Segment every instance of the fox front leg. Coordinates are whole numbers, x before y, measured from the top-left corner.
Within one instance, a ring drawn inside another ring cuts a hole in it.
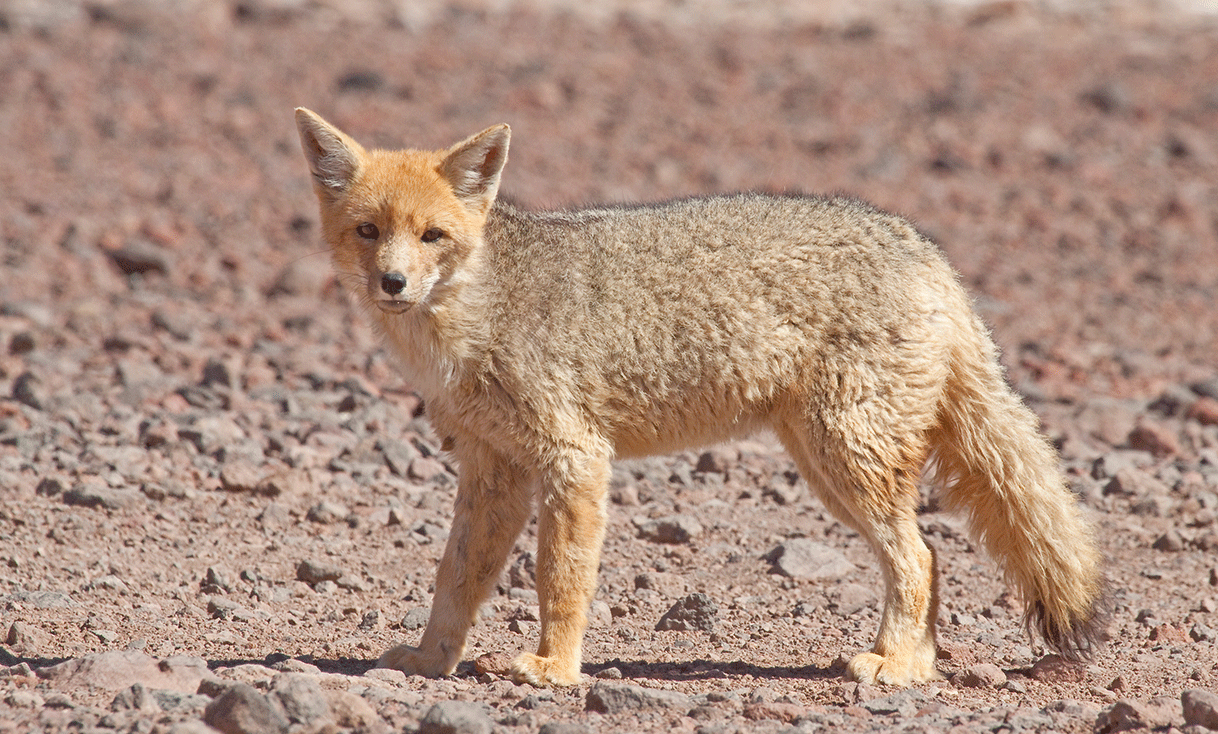
[[[431,677],[450,675],[461,660],[468,632],[476,618],[479,607],[489,594],[509,552],[530,514],[533,483],[516,466],[486,448],[462,441],[459,459],[461,468],[453,524],[437,574],[432,609],[419,646],[399,645],[387,651],[378,662],[378,666]]]
[[[537,584],[540,604],[541,631],[537,654],[521,654],[512,664],[513,677],[536,686],[566,686],[580,683],[582,640],[587,621],[587,613],[596,585],[600,552],[606,525],[605,501],[610,470],[608,458],[581,456],[565,462],[566,466],[543,477],[538,522]]]

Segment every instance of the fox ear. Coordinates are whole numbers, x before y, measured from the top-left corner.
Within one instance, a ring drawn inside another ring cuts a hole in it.
[[[332,196],[344,191],[354,175],[363,155],[363,149],[353,140],[316,114],[304,108],[296,108],[295,115],[301,144],[318,192]]]
[[[496,196],[502,170],[507,160],[510,135],[509,125],[503,124],[489,128],[451,147],[439,168],[441,175],[449,182],[458,198],[474,209],[484,213],[488,211]]]

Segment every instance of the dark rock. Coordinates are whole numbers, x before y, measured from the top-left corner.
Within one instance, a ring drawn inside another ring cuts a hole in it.
[[[1132,106],[1131,95],[1128,89],[1122,82],[1115,80],[1108,80],[1085,91],[1080,97],[1083,101],[1104,113],[1111,114],[1127,111]]]
[[[694,593],[682,599],[672,606],[663,616],[656,625],[655,630],[702,630],[709,631],[713,629],[717,616],[718,611],[716,606],[708,595],[701,593]]]
[[[170,267],[166,254],[162,249],[149,242],[136,240],[129,243],[125,246],[108,252],[108,256],[114,265],[123,273],[127,275],[155,273],[160,274],[166,274]]]
[[[642,518],[634,518],[633,522],[638,530],[639,537],[654,542],[672,544],[683,544],[701,535],[703,531],[701,524],[692,516],[684,515],[675,515],[656,519]]]
[[[1129,433],[1128,444],[1133,449],[1146,451],[1158,458],[1163,458],[1177,455],[1182,452],[1176,433],[1160,424],[1148,421],[1142,421]]]
[[[311,560],[306,560],[299,563],[296,570],[296,579],[309,584],[314,584],[326,581],[336,581],[344,575],[344,571],[339,567]]]
[[[141,500],[141,494],[135,489],[115,489],[93,482],[85,482],[64,493],[62,499],[65,504],[99,509],[120,510],[131,507]]]
[[[44,410],[47,406],[48,396],[40,378],[32,372],[24,372],[14,380],[11,395],[13,399],[36,410]]]
[[[709,473],[726,474],[730,468],[739,462],[740,458],[739,449],[731,445],[720,445],[706,451],[701,454],[694,468],[695,473]]]

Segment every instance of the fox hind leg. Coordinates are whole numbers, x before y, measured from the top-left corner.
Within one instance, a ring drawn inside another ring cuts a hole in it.
[[[906,441],[876,440],[864,441],[865,432],[836,436],[817,420],[812,430],[778,427],[778,434],[808,483],[816,489],[829,512],[864,536],[878,557],[885,584],[885,600],[879,631],[872,651],[856,655],[847,666],[847,676],[860,682],[902,685],[942,678],[935,668],[936,653],[935,628],[938,605],[935,559],[915,520],[919,498],[917,483],[924,454],[920,441],[908,436]]]

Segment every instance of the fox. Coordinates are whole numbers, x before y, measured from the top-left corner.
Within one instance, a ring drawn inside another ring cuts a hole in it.
[[[850,658],[844,674],[854,681],[902,686],[936,679],[938,600],[937,561],[916,523],[923,477],[934,479],[942,507],[959,513],[1025,603],[1024,623],[1066,660],[1087,659],[1104,638],[1102,555],[1036,418],[1008,384],[993,339],[939,248],[908,221],[850,197],[756,193],[706,195],[647,204],[530,212],[497,195],[509,148],[510,126],[498,124],[442,150],[369,150],[312,111],[298,107],[294,115],[336,274],[392,353],[459,471],[451,530],[437,570],[430,616],[417,647],[403,643],[385,652],[377,665],[430,677],[451,675],[463,657],[468,633],[526,523],[537,513],[536,579],[541,624],[537,648],[513,658],[511,677],[538,687],[580,684],[582,644],[607,527],[607,499],[612,460],[673,452],[771,430],[829,513],[864,538],[879,561],[886,591],[874,646]]]

